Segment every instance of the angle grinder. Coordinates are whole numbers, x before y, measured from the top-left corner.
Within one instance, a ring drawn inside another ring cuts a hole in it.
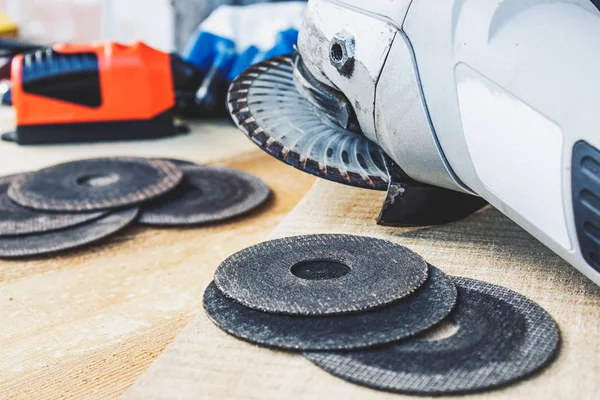
[[[595,282],[600,285],[600,135],[595,130],[597,108],[600,104],[600,13],[589,0],[439,0],[433,5],[427,0],[391,0],[383,2],[365,2],[361,0],[310,0],[298,38],[297,53],[269,60],[245,70],[229,88],[228,107],[236,123],[255,143],[272,155],[297,168],[336,182],[388,192],[378,223],[393,225],[425,225],[448,222],[468,215],[489,202]]]

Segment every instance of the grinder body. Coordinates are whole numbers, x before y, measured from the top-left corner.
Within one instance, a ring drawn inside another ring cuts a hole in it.
[[[353,108],[362,133],[381,148],[408,176],[416,181],[460,192],[481,196],[594,281],[600,285],[600,135],[597,131],[596,110],[600,104],[600,16],[593,4],[586,0],[437,0],[395,0],[382,2],[310,0],[299,37],[298,51],[307,69],[320,82],[343,93]]]

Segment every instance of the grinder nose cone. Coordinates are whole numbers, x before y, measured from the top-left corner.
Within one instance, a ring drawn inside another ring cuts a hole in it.
[[[294,83],[294,55],[272,58],[251,67],[239,76],[231,85],[228,95],[228,107],[234,121],[243,132],[266,152],[286,163],[296,168],[329,180],[354,186],[379,190],[387,190],[389,181],[381,148],[359,133],[345,129],[329,120],[327,116],[299,93]]]

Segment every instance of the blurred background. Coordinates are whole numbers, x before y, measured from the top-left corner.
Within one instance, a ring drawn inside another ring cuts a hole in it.
[[[141,40],[158,49],[165,51],[181,51],[186,41],[199,23],[205,19],[211,11],[222,4],[241,5],[268,2],[274,2],[267,0],[0,0],[0,8],[10,20],[18,25],[19,37],[37,43],[46,43],[99,40],[107,39],[128,42],[135,40]]]
[[[87,84],[77,68],[85,68],[79,61],[72,65],[61,55],[44,56],[47,47],[63,43],[78,43],[95,46],[94,42],[118,42],[129,45],[140,41],[160,52],[173,53],[169,70],[174,74],[165,79],[174,81],[175,112],[176,116],[189,118],[222,117],[226,115],[225,98],[230,82],[249,66],[269,58],[293,52],[305,4],[303,1],[241,0],[0,0],[0,103],[21,111],[21,115],[33,110],[33,117],[40,119],[45,110],[38,108],[33,109],[28,100],[12,102],[12,86],[19,88],[21,76],[10,76],[12,57],[19,53],[41,51],[28,66],[34,77],[36,90],[52,87],[51,93],[43,95],[64,100],[60,92],[68,92],[69,98],[83,98],[95,92]],[[134,62],[141,68],[154,68],[166,72],[164,66],[155,66],[150,59],[139,59]],[[146,86],[136,89],[137,93],[147,92],[159,97],[152,81]],[[25,140],[21,134],[12,135],[4,134],[1,138],[24,144]],[[133,114],[111,117],[111,121],[139,121]],[[72,111],[58,121],[53,116],[54,125],[59,123],[73,124]],[[118,64],[106,63],[104,67],[125,68],[132,64],[132,60]],[[23,130],[23,118],[17,118],[17,133]],[[149,110],[147,120],[158,117],[157,110]],[[98,112],[89,122],[104,120]],[[57,83],[59,78],[68,80],[68,86]],[[118,84],[124,93],[133,89]],[[78,140],[91,135],[78,135]],[[102,53],[109,57],[112,53]]]

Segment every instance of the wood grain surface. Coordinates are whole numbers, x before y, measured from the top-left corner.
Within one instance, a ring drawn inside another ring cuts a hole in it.
[[[506,388],[464,397],[472,399],[598,399],[600,387],[600,289],[503,215],[489,207],[462,221],[441,226],[405,229],[376,226],[375,220],[384,198],[382,193],[352,188],[324,181],[319,181],[272,234],[270,238],[319,233],[346,233],[379,237],[402,244],[421,254],[427,261],[450,274],[469,277],[508,287],[536,301],[556,319],[562,332],[562,348],[556,362],[547,369],[524,381]],[[348,383],[321,370],[298,354],[270,350],[238,340],[220,331],[201,311],[196,318],[175,340],[166,351],[132,389],[127,392],[125,398],[150,400],[225,399],[361,399],[407,399],[412,397],[381,392]]]
[[[219,262],[234,252],[265,239],[314,182],[312,177],[286,166],[263,153],[228,123],[196,124],[191,134],[174,138],[151,141],[105,144],[21,147],[0,142],[0,175],[29,170],[67,160],[106,155],[130,155],[176,157],[207,164],[221,165],[250,172],[264,179],[274,193],[268,203],[249,216],[206,227],[183,229],[162,229],[131,227],[94,246],[53,256],[17,261],[0,261],[0,399],[117,399],[148,367],[199,309],[203,289]],[[5,131],[12,123],[9,119],[0,123]]]

